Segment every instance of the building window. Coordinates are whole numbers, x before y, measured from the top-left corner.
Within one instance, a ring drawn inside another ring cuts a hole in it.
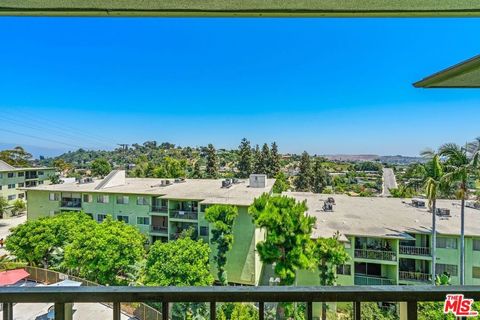
[[[100,222],[102,222],[105,218],[106,220],[107,215],[105,214],[97,214],[97,221]]]
[[[98,195],[97,198],[97,203],[109,203],[109,196],[107,195]]]
[[[84,213],[87,215],[91,218],[94,219],[93,214],[91,213]]]
[[[52,201],[59,201],[59,194],[57,193],[50,193],[49,196],[49,200]]]
[[[455,238],[442,237],[438,237],[437,240],[436,247],[439,248],[453,249],[457,249],[457,239]]]
[[[117,196],[116,199],[116,203],[119,204],[128,204],[129,202],[129,197],[127,196]]]
[[[2,190],[2,186],[0,184],[0,190]]]
[[[16,195],[9,195],[8,198],[9,201],[16,199]]]
[[[92,195],[88,194],[83,194],[83,202],[87,203],[91,203],[93,200],[93,199]]]
[[[200,236],[209,236],[209,227],[207,226],[200,226]]]
[[[117,215],[117,219],[118,221],[122,221],[128,224],[129,220],[129,217],[124,215]]]
[[[200,210],[201,212],[205,212],[208,207],[208,205],[202,204],[200,206]]]
[[[24,193],[20,193],[19,195],[18,193],[18,198],[21,199],[22,199],[26,196],[25,195]]]
[[[25,184],[23,183],[18,183],[18,187],[20,188],[24,187]]]
[[[0,173],[0,179],[3,178],[3,175],[4,174]]]
[[[24,177],[25,173],[26,172],[18,172],[18,177]]]
[[[38,175],[44,175],[44,172],[42,171],[38,171]]]
[[[150,224],[150,220],[149,217],[137,217],[137,224],[142,225],[148,225]]]
[[[8,173],[8,178],[13,178],[14,177],[14,173],[13,172],[9,172],[11,173]]]
[[[446,272],[452,276],[458,276],[458,269],[457,265],[445,264],[436,264],[436,273],[438,274],[442,274]]]
[[[137,205],[149,205],[148,200],[147,198],[142,196],[138,196],[137,199]]]
[[[44,184],[44,181],[40,180],[38,182],[39,186],[40,185]]]
[[[480,251],[480,239],[473,239],[473,250],[476,251]]]
[[[474,267],[476,266],[472,267],[472,277],[476,279],[480,279],[480,267]]]
[[[351,265],[349,264],[345,264],[341,265],[338,265],[337,268],[337,274],[342,275],[351,275]]]
[[[8,184],[8,189],[14,189],[16,185],[14,184]]]

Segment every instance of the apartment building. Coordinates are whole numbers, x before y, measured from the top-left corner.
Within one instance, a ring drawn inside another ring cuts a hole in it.
[[[11,203],[17,199],[25,199],[25,191],[19,189],[22,188],[26,188],[49,183],[49,176],[55,174],[55,169],[46,167],[26,168],[20,168],[12,166],[0,159],[0,197],[3,197]]]
[[[238,209],[238,216],[234,225],[234,234],[235,240],[232,249],[229,253],[227,268],[229,279],[232,283],[251,285],[258,284],[261,272],[261,263],[254,246],[264,237],[263,231],[255,227],[248,213],[248,208],[255,198],[266,192],[270,193],[274,181],[269,179],[264,175],[252,175],[249,180],[195,179],[172,179],[126,178],[124,170],[113,171],[102,180],[85,179],[75,183],[66,183],[58,185],[43,185],[27,189],[28,197],[28,219],[35,219],[66,211],[83,211],[100,223],[109,214],[115,219],[137,226],[140,231],[149,237],[150,242],[175,240],[184,230],[192,229],[195,236],[210,244],[210,225],[205,219],[205,210],[209,205],[220,204],[235,205]],[[212,274],[216,275],[215,266],[211,263]]]
[[[284,193],[301,201],[307,200],[308,214],[317,218],[316,224],[312,237],[330,237],[338,231],[351,258],[349,262],[337,270],[339,285],[390,285],[431,284],[431,265],[436,262],[436,274],[447,272],[451,275],[452,284],[459,284],[460,256],[460,200],[437,200],[437,228],[436,261],[432,261],[432,241],[431,236],[432,214],[428,209],[427,200],[371,197],[350,197],[346,195],[324,195],[296,192]],[[465,284],[480,285],[480,211],[470,204],[465,211]],[[318,273],[311,271],[299,271],[298,285],[319,285]]]

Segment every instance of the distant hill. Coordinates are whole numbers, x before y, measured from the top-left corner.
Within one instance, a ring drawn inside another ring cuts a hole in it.
[[[353,154],[337,154],[333,155],[321,155],[329,160],[334,161],[356,162],[367,161],[379,161],[383,163],[394,164],[408,164],[420,162],[424,162],[424,159],[420,157],[415,157],[398,155],[390,156],[392,155],[386,156],[382,156],[371,154],[361,154],[357,155]]]

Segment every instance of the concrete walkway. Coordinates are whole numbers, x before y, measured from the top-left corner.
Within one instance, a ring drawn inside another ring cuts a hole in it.
[[[0,238],[6,239],[6,238],[10,233],[10,229],[23,223],[26,221],[27,216],[28,215],[24,214],[23,215],[0,219]],[[4,248],[0,248],[0,255],[4,255],[8,253],[7,252]]]
[[[391,195],[388,189],[397,188],[397,184],[395,176],[393,169],[389,168],[383,168],[383,188],[382,195],[383,197],[387,197]]]

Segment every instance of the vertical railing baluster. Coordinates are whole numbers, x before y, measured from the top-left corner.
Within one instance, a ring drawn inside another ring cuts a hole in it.
[[[216,318],[216,304],[213,300],[211,303],[210,301],[210,320],[215,320]]]
[[[407,302],[407,319],[410,320],[417,320],[417,312],[418,308],[417,301],[411,301]]]
[[[168,320],[169,316],[169,303],[165,301],[163,301],[162,304],[162,320]]]
[[[353,312],[354,310],[354,320],[361,320],[361,302],[357,301],[353,303],[354,305]]]
[[[265,312],[264,308],[265,310],[264,302],[262,301],[263,302],[259,302],[259,320],[264,320]]]
[[[3,303],[3,320],[13,320],[13,303]]]
[[[57,320],[65,320],[65,303],[55,302],[54,305],[54,312],[55,316],[54,319]]]
[[[121,318],[121,304],[118,302],[114,302],[113,305],[113,320],[120,320]]]
[[[312,301],[308,301],[306,307],[306,319],[308,320],[312,320],[313,318],[313,305]]]

